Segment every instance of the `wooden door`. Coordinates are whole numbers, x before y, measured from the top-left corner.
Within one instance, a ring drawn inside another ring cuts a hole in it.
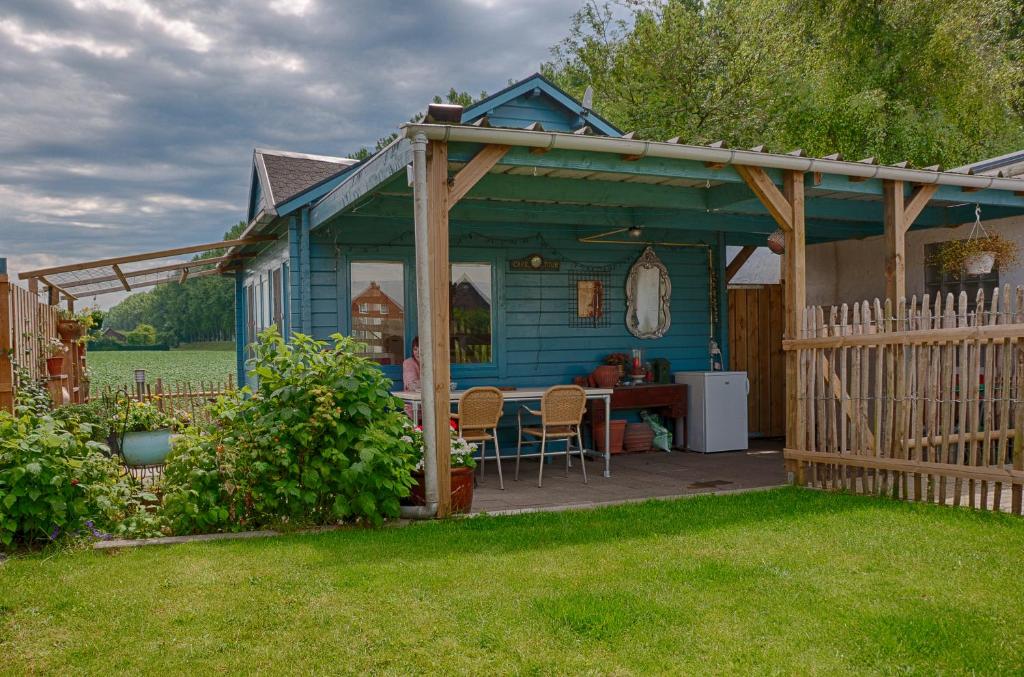
[[[782,285],[763,285],[757,286],[730,288],[728,294],[729,357],[731,370],[747,372],[750,383],[750,393],[748,399],[748,429],[751,435],[770,437],[782,436],[785,432],[785,372],[782,339],[784,325]]]

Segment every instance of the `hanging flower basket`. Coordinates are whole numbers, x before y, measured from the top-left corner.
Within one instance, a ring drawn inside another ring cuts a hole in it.
[[[71,342],[77,340],[83,336],[85,331],[83,325],[75,319],[58,319],[56,326],[56,330],[61,339],[66,342]]]
[[[774,254],[781,255],[785,252],[785,234],[781,229],[777,229],[769,235],[767,239],[767,246]]]
[[[963,273],[975,276],[989,274],[997,264],[1001,269],[1013,265],[1018,260],[1018,248],[1017,243],[1006,239],[997,234],[989,234],[981,223],[980,207],[976,207],[976,220],[969,236],[966,240],[956,240],[943,243],[930,261],[946,273],[957,276]]]

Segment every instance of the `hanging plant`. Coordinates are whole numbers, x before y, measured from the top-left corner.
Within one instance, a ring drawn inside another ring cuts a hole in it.
[[[775,254],[780,255],[784,253],[785,247],[785,233],[780,229],[776,229],[767,237],[767,247]]]
[[[989,234],[981,223],[980,214],[980,206],[976,206],[976,220],[968,239],[950,241],[941,245],[930,261],[946,273],[958,275],[963,271],[968,275],[981,275],[990,273],[995,265],[1005,269],[1018,261],[1018,244],[997,234]]]

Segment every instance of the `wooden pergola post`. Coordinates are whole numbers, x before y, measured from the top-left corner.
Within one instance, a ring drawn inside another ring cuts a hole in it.
[[[784,339],[800,338],[802,312],[806,304],[805,226],[805,206],[804,173],[796,170],[783,171],[783,188],[781,192],[763,168],[735,165],[736,171],[766,208],[785,234],[785,251],[783,256],[784,314]],[[786,378],[786,448],[801,449],[805,446],[804,408],[799,404],[799,365],[797,352],[787,351],[785,356]],[[798,484],[803,482],[801,466],[789,465]]]
[[[451,440],[448,422],[451,416],[450,402],[449,275],[448,164],[447,144],[443,142],[432,142],[428,145],[427,156],[428,248],[431,264],[428,294],[430,299],[431,317],[419,319],[430,323],[431,333],[432,360],[424,366],[432,372],[433,394],[434,430],[428,432],[433,435],[437,461],[438,517],[447,517],[451,511],[450,472]]]
[[[900,300],[906,298],[906,233],[927,204],[938,188],[937,184],[921,185],[916,187],[909,199],[905,198],[904,181],[883,180],[884,234],[886,250],[886,297],[891,300],[893,309],[897,308]]]

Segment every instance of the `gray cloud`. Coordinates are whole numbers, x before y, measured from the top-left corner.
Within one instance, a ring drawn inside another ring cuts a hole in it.
[[[453,87],[474,92],[495,90],[534,71],[564,33],[581,0],[450,0],[347,2],[320,0],[210,1],[188,0],[6,0],[0,12],[0,201],[4,206],[0,230],[0,255],[9,257],[13,270],[213,239],[244,216],[252,147],[259,146],[325,154],[345,154],[393,130],[435,95]]]

